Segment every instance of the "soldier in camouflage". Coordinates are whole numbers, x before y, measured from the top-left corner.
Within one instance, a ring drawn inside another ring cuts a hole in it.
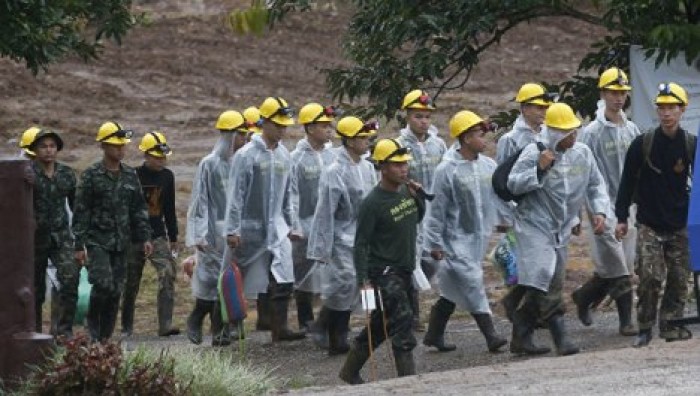
[[[75,259],[84,263],[87,249],[88,263],[88,280],[93,284],[87,318],[90,336],[93,341],[102,341],[110,338],[115,326],[120,297],[123,290],[126,274],[126,258],[128,247],[132,240],[142,242],[145,256],[150,256],[153,249],[150,239],[151,233],[145,202],[138,176],[135,170],[121,162],[125,154],[125,145],[130,142],[132,131],[122,129],[116,122],[107,122],[100,127],[96,140],[100,143],[104,154],[103,159],[87,168],[83,173],[77,191],[73,226],[76,239],[75,246]]]
[[[152,233],[154,251],[148,260],[156,268],[158,279],[157,312],[158,322],[158,336],[165,337],[179,334],[180,330],[172,325],[172,318],[174,303],[174,286],[176,267],[173,252],[177,251],[178,228],[175,207],[175,182],[173,172],[165,167],[166,157],[172,153],[163,133],[155,131],[146,134],[142,139],[139,148],[144,154],[144,164],[136,169],[145,196]],[[127,257],[127,276],[123,300],[121,322],[123,335],[130,336],[133,332],[133,324],[136,298],[138,294],[146,257],[142,248],[143,244],[137,241],[131,244]]]
[[[42,307],[46,292],[46,272],[49,259],[55,265],[60,286],[59,295],[60,303],[58,323],[56,331],[58,335],[71,337],[77,299],[77,292],[79,277],[79,267],[73,258],[73,237],[70,230],[69,207],[72,208],[76,189],[76,177],[74,171],[69,167],[56,161],[57,152],[62,150],[63,142],[58,133],[40,128],[27,148],[36,156],[31,165],[34,172],[34,213],[37,227],[35,231],[35,296],[36,332],[42,332]]]

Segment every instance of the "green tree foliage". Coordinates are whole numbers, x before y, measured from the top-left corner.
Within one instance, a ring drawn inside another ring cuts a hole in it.
[[[98,57],[104,39],[111,39],[119,43],[128,30],[137,22],[137,17],[131,13],[131,0],[0,0],[0,56],[10,58],[18,62],[25,62],[27,67],[35,74],[41,69],[46,69],[49,64],[69,54],[75,54],[87,61]]]
[[[495,45],[515,26],[543,17],[570,17],[607,28],[609,33],[596,42],[581,61],[577,75],[559,87],[563,100],[573,105],[584,115],[593,114],[598,96],[594,74],[600,70],[615,65],[627,69],[629,65],[628,50],[630,45],[637,44],[649,49],[648,55],[653,56],[653,48],[662,48],[656,54],[658,63],[676,57],[682,50],[690,63],[700,52],[700,0],[616,0],[585,2],[570,0],[352,0],[355,11],[342,43],[344,54],[353,63],[348,67],[325,70],[329,91],[338,100],[368,102],[362,109],[365,115],[381,115],[391,119],[400,106],[402,95],[410,89],[419,87],[430,91],[436,99],[445,91],[459,89],[465,85],[483,52]],[[268,0],[267,22],[273,24],[289,12],[308,11],[315,2],[307,0]]]

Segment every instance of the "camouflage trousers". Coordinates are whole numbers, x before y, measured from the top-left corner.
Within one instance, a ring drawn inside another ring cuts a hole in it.
[[[174,287],[176,272],[176,264],[171,252],[169,241],[164,237],[160,237],[153,240],[153,253],[147,260],[156,268],[158,280],[158,294],[157,298],[159,330],[165,331],[170,327],[174,302]],[[147,259],[144,253],[142,243],[135,243],[130,247],[127,257],[126,279],[122,305],[122,331],[127,332],[133,331],[133,322],[136,300],[140,287],[143,270]]]
[[[41,244],[35,247],[34,255],[35,259],[34,266],[36,328],[36,332],[42,332],[42,307],[45,300],[46,290],[46,273],[49,259],[57,269],[57,277],[60,285],[58,296],[60,302],[58,320],[56,331],[58,335],[71,335],[78,296],[78,286],[80,274],[80,268],[74,259],[74,249],[71,236],[66,234],[65,238],[51,238],[51,242]]]
[[[660,232],[641,224],[638,231],[637,250],[637,258],[635,264],[635,271],[640,281],[637,292],[639,298],[638,305],[638,323],[640,330],[651,329],[656,321],[659,298],[665,281],[665,287],[659,313],[659,329],[666,330],[666,324],[669,319],[682,317],[688,290],[687,282],[690,275],[689,264],[689,253],[687,228],[673,232]]]
[[[375,289],[375,299],[378,308],[372,311],[369,322],[369,333],[366,326],[355,339],[356,347],[361,350],[369,348],[371,337],[372,351],[386,340],[386,334],[391,338],[392,348],[397,351],[412,351],[415,347],[417,342],[412,331],[412,324],[413,310],[411,306],[409,297],[413,290],[411,274],[399,274],[391,272],[376,278],[373,282]],[[383,304],[380,306],[380,295]],[[383,305],[384,311],[380,309]]]
[[[99,246],[87,245],[87,259],[88,279],[92,286],[87,317],[88,328],[93,341],[101,341],[111,337],[115,327],[120,297],[123,290],[126,273],[126,251],[109,251]]]

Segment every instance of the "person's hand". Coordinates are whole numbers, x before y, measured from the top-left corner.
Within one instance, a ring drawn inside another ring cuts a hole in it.
[[[604,215],[598,214],[593,216],[593,222],[592,227],[593,225],[593,231],[595,235],[599,235],[603,233],[605,230],[605,221],[606,219]]]
[[[571,229],[571,233],[576,236],[580,236],[582,231],[582,227],[580,223],[576,225]]]
[[[190,256],[184,260],[182,264],[183,268],[183,273],[185,276],[185,280],[187,281],[192,278],[196,261],[194,254],[193,256]]]
[[[555,157],[554,153],[550,150],[545,150],[540,153],[538,163],[538,167],[539,169],[544,171],[548,170],[551,166],[555,159]]]
[[[154,249],[152,244],[151,241],[146,241],[145,243],[144,241],[143,247],[144,253],[146,257],[150,257],[152,254]]]
[[[234,249],[238,248],[241,244],[241,239],[239,235],[228,235],[227,238],[227,243],[230,248]]]
[[[288,234],[288,238],[292,241],[298,241],[302,239],[302,235],[299,233],[294,231],[290,231]]]
[[[497,225],[496,228],[496,232],[499,233],[506,233],[509,231],[510,227],[506,225]]]
[[[439,260],[437,261],[444,259],[445,253],[444,255],[444,251],[439,249],[435,249],[430,252],[431,257],[435,260]]]
[[[628,230],[628,226],[626,222],[624,223],[618,223],[616,227],[615,234],[616,239],[621,240],[625,237],[626,237]]]
[[[86,258],[86,254],[85,250],[74,251],[74,259],[82,266],[84,266]]]

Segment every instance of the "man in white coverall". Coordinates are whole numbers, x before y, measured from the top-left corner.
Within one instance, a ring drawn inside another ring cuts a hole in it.
[[[580,210],[586,202],[591,213],[594,232],[599,234],[605,229],[605,219],[612,216],[611,208],[604,181],[598,169],[593,155],[588,146],[576,142],[576,132],[581,123],[569,106],[563,103],[555,103],[547,109],[541,140],[546,149],[541,151],[537,144],[529,144],[524,150],[510,172],[507,185],[510,191],[517,195],[525,194],[516,207],[514,218],[514,230],[516,237],[516,255],[518,259],[518,284],[514,289],[524,289],[523,296],[513,315],[513,329],[510,351],[516,354],[546,354],[550,349],[533,345],[532,336],[538,318],[548,324],[558,355],[568,355],[578,353],[579,349],[568,340],[565,331],[563,317],[564,310],[561,293],[568,253],[567,245]]]
[[[294,124],[293,111],[284,99],[279,97],[267,97],[259,108],[262,119],[262,134],[257,134],[235,155],[231,168],[231,188],[226,212],[225,233],[229,247],[233,250],[243,278],[245,295],[249,298],[255,298],[262,293],[268,293],[270,321],[273,342],[298,340],[305,337],[304,333],[291,331],[287,325],[287,312],[293,289],[294,278],[290,238],[297,238],[291,233],[292,209],[289,194],[289,176],[291,168],[290,154],[281,142],[288,126]]]
[[[472,111],[459,111],[449,122],[451,136],[457,139],[457,144],[448,151],[443,161],[436,170],[432,188],[435,198],[423,222],[425,249],[430,250],[433,258],[442,261],[438,274],[440,297],[431,310],[429,326],[423,341],[426,346],[434,346],[440,351],[450,351],[456,349],[456,345],[444,343],[444,333],[446,324],[457,305],[471,313],[485,338],[490,352],[496,352],[508,342],[496,333],[488,300],[484,287],[482,261],[495,226],[499,224],[499,214],[506,210],[505,203],[497,197],[491,184],[491,177],[496,167],[494,160],[481,154],[487,146],[485,135],[492,130],[491,125]]]

